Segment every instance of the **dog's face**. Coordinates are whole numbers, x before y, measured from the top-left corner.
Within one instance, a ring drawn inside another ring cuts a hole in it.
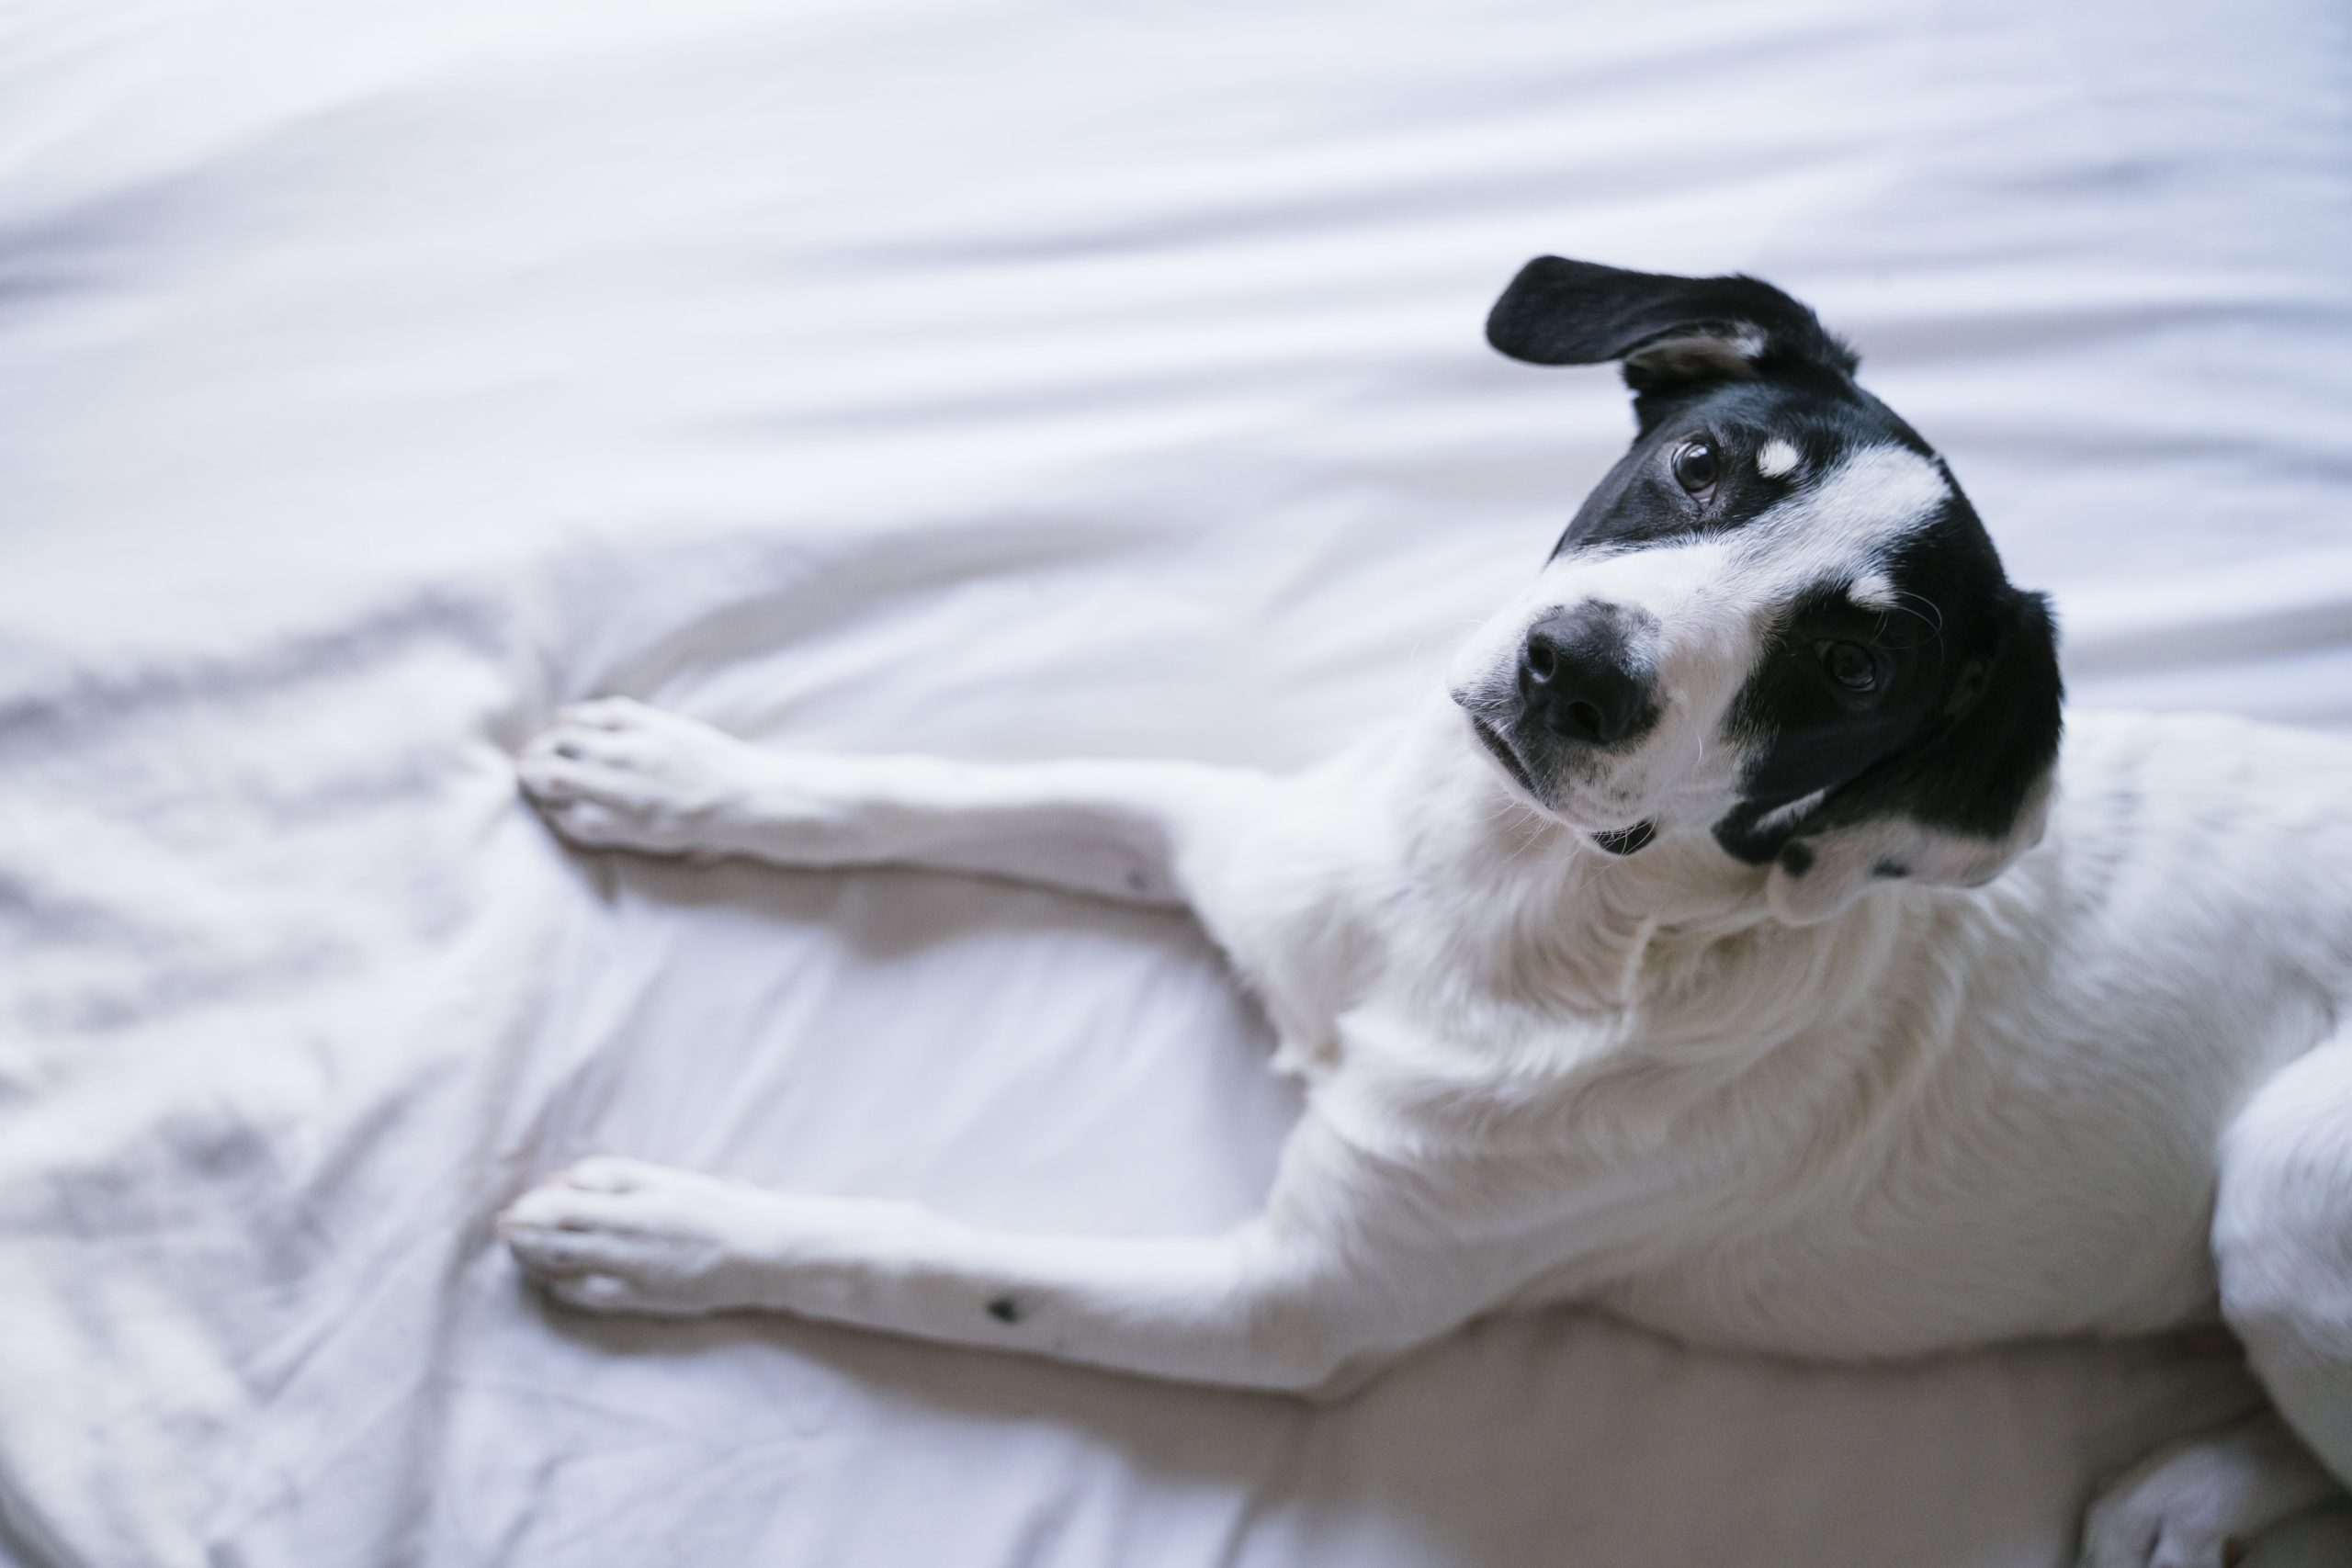
[[[1620,854],[1636,853],[1658,833],[1705,828],[1736,858],[1771,865],[1767,894],[1781,917],[1799,922],[1825,917],[1877,877],[1973,885],[1990,879],[2040,837],[2058,741],[2060,693],[2053,631],[2044,600],[2009,586],[1989,537],[1939,457],[1899,418],[1854,382],[1855,357],[1789,295],[1744,276],[1690,280],[1541,257],[1514,279],[1489,318],[1489,341],[1512,357],[1547,365],[1623,361],[1639,427],[1633,446],[1584,502],[1536,581],[1471,637],[1449,674],[1475,742],[1533,804]]]

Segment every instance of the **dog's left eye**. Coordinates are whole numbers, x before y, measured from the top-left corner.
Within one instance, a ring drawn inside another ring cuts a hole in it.
[[[1674,454],[1671,465],[1674,477],[1686,492],[1701,498],[1713,490],[1720,479],[1722,465],[1720,451],[1712,440],[1701,438],[1684,443]]]
[[[1834,641],[1818,644],[1817,653],[1826,672],[1842,689],[1858,694],[1870,693],[1879,685],[1883,677],[1883,667],[1877,656],[1868,648],[1853,642]]]

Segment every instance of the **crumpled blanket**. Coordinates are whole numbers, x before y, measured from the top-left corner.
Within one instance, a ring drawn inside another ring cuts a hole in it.
[[[809,1190],[908,1195],[993,1224],[1126,1232],[1208,1230],[1248,1212],[1295,1102],[1263,1068],[1266,1028],[1184,920],[947,876],[689,867],[566,851],[517,798],[509,758],[564,699],[625,692],[781,747],[1305,762],[1408,701],[1466,627],[1527,574],[1629,428],[1612,378],[1504,363],[1478,335],[1492,294],[1534,253],[1777,279],[1861,345],[1868,380],[1948,453],[2023,582],[2057,592],[2076,702],[2227,708],[2325,726],[2351,718],[2352,29],[2326,1],[1948,7],[1829,0],[1669,6],[867,5],[28,0],[0,11],[0,1551],[28,1564],[1521,1565],[2059,1565],[2093,1480],[2254,1397],[2225,1347],[2046,1345],[1871,1371],[1708,1357],[1576,1312],[1477,1325],[1336,1408],[1136,1382],[783,1322],[606,1323],[553,1313],[520,1285],[489,1218],[535,1176],[612,1150]]]

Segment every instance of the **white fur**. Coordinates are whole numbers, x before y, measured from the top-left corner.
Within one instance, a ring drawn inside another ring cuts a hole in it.
[[[775,1192],[628,1161],[592,1160],[521,1197],[502,1225],[524,1267],[575,1306],[659,1314],[761,1308],[1155,1375],[1272,1390],[1328,1389],[1482,1313],[1535,1302],[1582,1301],[1708,1346],[1868,1359],[2060,1333],[2139,1334],[2227,1314],[2294,1427],[2341,1480],[2352,1463],[2352,747],[2224,719],[2078,717],[2043,844],[1981,890],[1886,884],[1803,925],[1776,912],[1765,871],[1733,863],[1692,823],[1620,860],[1508,785],[1450,704],[1435,700],[1325,767],[1291,778],[1144,762],[1001,767],[761,752],[695,722],[614,699],[571,710],[521,761],[523,782],[560,829],[591,845],[749,854],[791,865],[915,863],[1028,879],[1099,896],[1189,903],[1265,1004],[1307,1099],[1262,1215],[1225,1236],[1156,1240],[1017,1235],[980,1230],[904,1202]],[[2091,1517],[2087,1564],[2220,1563],[2231,1540],[2322,1494],[2326,1476],[2274,1420],[2165,1454],[2120,1482]],[[1666,597],[1706,578],[1711,546],[1654,552],[1645,587]],[[1914,474],[1881,468],[1863,480],[1907,506],[1930,496]]]
[[[1795,491],[1733,534],[1736,559],[1766,580],[1750,582],[1750,591],[1767,599],[1779,599],[1815,582],[1874,571],[1889,549],[1931,521],[1936,506],[1951,494],[1949,482],[1936,464],[1905,447],[1883,446],[1853,450],[1820,479]]]
[[[1800,459],[1800,454],[1792,444],[1780,437],[1772,437],[1764,442],[1758,451],[1756,465],[1758,473],[1767,478],[1776,479],[1784,477],[1794,470]]]
[[[2276,1415],[2265,1413],[2220,1432],[2175,1443],[2156,1451],[2106,1488],[2085,1521],[2083,1562],[2090,1568],[2213,1568],[2233,1562],[2247,1540],[2269,1525],[2324,1499],[2336,1490],[2334,1481],[2312,1458]]]
[[[1863,608],[1885,611],[1894,609],[1898,602],[1897,592],[1892,581],[1883,570],[1871,569],[1857,576],[1847,588],[1847,595],[1851,602]]]
[[[1760,831],[1775,830],[1801,820],[1825,799],[1830,792],[1826,786],[1799,797],[1758,817],[1756,827]]]

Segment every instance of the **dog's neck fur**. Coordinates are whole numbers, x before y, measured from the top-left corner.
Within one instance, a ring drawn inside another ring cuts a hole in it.
[[[1717,1037],[1726,1021],[1719,1005],[1696,1010],[1679,1028],[1674,998],[1736,984],[1756,1000],[1737,1024],[1750,1048],[1798,1028],[1811,1015],[1804,998],[1853,994],[1824,984],[1819,966],[1858,957],[1856,933],[1871,926],[1858,908],[1813,927],[1791,928],[1774,919],[1765,897],[1765,872],[1727,856],[1702,826],[1671,828],[1633,856],[1615,856],[1526,804],[1478,750],[1452,704],[1438,699],[1417,711],[1389,749],[1393,772],[1385,801],[1394,854],[1374,896],[1416,908],[1415,919],[1380,921],[1392,946],[1417,942],[1421,951],[1389,953],[1419,977],[1427,1004],[1515,1034],[1507,1013],[1556,1031],[1563,1011],[1589,1020],[1600,1033],[1666,1047],[1696,1032]]]
[[[1819,923],[1793,927],[1774,917],[1764,893],[1766,872],[1726,855],[1703,827],[1667,832],[1632,856],[1614,856],[1523,802],[1487,761],[1451,704],[1439,699],[1365,745],[1351,760],[1369,815],[1336,824],[1347,869],[1325,900],[1293,908],[1295,946],[1321,981],[1294,989],[1299,972],[1254,975],[1286,1035],[1282,1060],[1315,1083],[1326,1114],[1367,1147],[1436,1138],[1555,1145],[1568,1127],[1589,1154],[1663,1138],[1761,1073],[1773,1077],[1783,1104],[1833,1100],[1873,1049],[1871,1032],[1846,1015],[1898,952],[1910,923],[1909,890],[1890,887]],[[1792,1053],[1781,1048],[1809,1036],[1819,1048]]]

